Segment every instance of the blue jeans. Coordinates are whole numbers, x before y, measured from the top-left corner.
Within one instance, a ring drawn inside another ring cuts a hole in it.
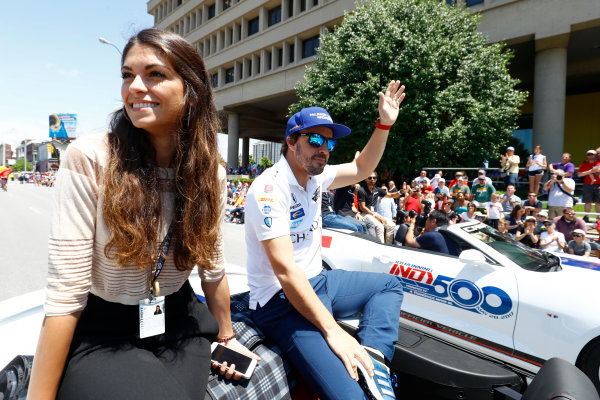
[[[266,336],[277,344],[320,399],[366,399],[365,394],[357,382],[351,379],[343,363],[331,349],[318,329],[295,310],[281,290],[263,306],[259,306],[252,313],[253,320]],[[389,274],[336,270],[322,270],[320,274],[309,281],[321,301],[336,319],[363,312],[357,333],[358,340],[362,345],[379,349],[389,361],[393,358],[395,343],[398,337],[398,329],[403,292],[400,278]]]
[[[505,177],[504,182],[505,186],[505,190],[506,188],[509,184],[512,184],[516,189],[517,185],[518,177],[518,173],[508,173]]]
[[[349,218],[343,217],[334,213],[330,213],[322,217],[323,228],[331,228],[346,229],[351,230],[357,232],[364,233],[364,228],[362,224],[357,220],[353,220]]]

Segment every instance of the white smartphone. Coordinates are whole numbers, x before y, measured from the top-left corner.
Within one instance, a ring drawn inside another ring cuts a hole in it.
[[[218,364],[220,366],[223,362],[227,362],[227,365],[235,364],[235,371],[240,373],[244,379],[248,379],[250,378],[257,364],[257,360],[229,348],[219,343],[215,342],[211,346],[211,361]]]

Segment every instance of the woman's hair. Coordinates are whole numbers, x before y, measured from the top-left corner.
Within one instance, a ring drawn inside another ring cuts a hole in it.
[[[516,204],[511,212],[511,214],[515,220],[518,218],[518,213],[523,207],[521,205],[517,204],[517,206]]]
[[[166,59],[182,79],[184,86],[184,100],[178,126],[171,134],[176,149],[172,165],[175,170],[174,192],[175,192],[172,251],[177,270],[190,270],[197,264],[200,269],[212,269],[218,250],[215,244],[219,239],[222,196],[218,174],[219,162],[217,140],[219,125],[209,75],[200,56],[194,48],[179,35],[156,29],[146,29],[131,38],[123,50],[122,64],[133,45],[143,45],[152,47]],[[157,245],[163,237],[158,237],[161,211],[160,195],[161,191],[155,152],[148,139],[147,132],[134,126],[129,119],[125,110],[121,109],[113,114],[110,126],[108,162],[104,176],[104,191],[103,216],[111,233],[105,251],[105,256],[117,258],[119,265],[136,264],[142,269],[151,264],[157,253]]]

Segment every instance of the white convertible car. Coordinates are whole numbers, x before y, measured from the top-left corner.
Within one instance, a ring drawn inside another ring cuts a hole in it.
[[[401,324],[459,348],[506,365],[522,374],[532,376],[547,359],[558,357],[568,360],[585,372],[600,391],[600,259],[557,254],[530,249],[479,222],[467,222],[441,228],[440,232],[457,243],[462,249],[458,257],[412,248],[381,244],[365,235],[329,229],[323,231],[323,258],[325,267],[388,273],[399,276],[404,284],[405,291]]]

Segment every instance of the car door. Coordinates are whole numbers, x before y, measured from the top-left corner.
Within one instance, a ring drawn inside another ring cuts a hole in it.
[[[364,270],[390,273],[399,276],[403,281],[405,292],[402,308],[404,319],[417,324],[431,334],[467,347],[497,351],[508,354],[513,352],[513,333],[516,319],[518,300],[518,292],[515,276],[509,268],[501,266],[479,249],[463,247],[461,258],[423,250],[401,247],[381,246],[378,253],[373,255],[370,266],[365,266]]]

